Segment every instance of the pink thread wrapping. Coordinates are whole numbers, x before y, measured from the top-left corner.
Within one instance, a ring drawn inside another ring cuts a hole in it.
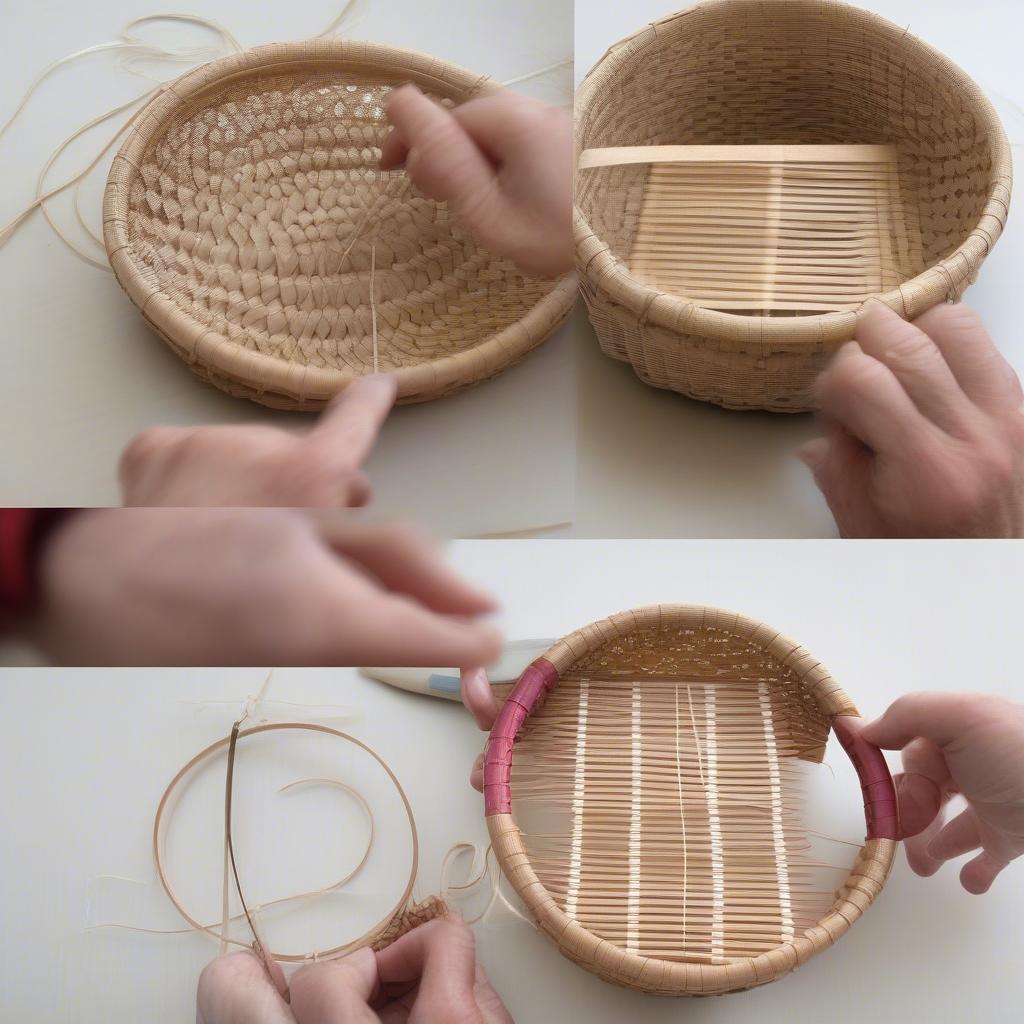
[[[883,838],[899,839],[899,823],[895,787],[887,764],[881,750],[865,741],[853,727],[848,717],[836,717],[832,724],[834,732],[850,758],[859,777],[864,798],[867,839]]]
[[[484,751],[484,783],[485,815],[511,813],[511,796],[510,779],[513,747],[520,729],[540,698],[552,689],[560,677],[556,667],[543,657],[535,660],[524,671],[495,721]]]

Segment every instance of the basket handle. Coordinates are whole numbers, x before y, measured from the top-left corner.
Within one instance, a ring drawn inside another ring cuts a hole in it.
[[[510,779],[513,747],[521,727],[541,698],[554,687],[560,676],[558,669],[544,657],[533,661],[523,672],[496,719],[484,750],[483,785],[486,815],[511,814],[511,794]],[[850,758],[859,777],[864,800],[867,839],[899,839],[899,832],[895,788],[888,766],[880,749],[866,742],[852,725],[851,716],[836,716],[831,727]]]
[[[532,662],[523,672],[501,709],[491,731],[484,750],[483,785],[486,816],[511,813],[511,797],[510,778],[513,746],[520,729],[540,698],[554,687],[560,676],[558,669],[545,658],[541,657]]]
[[[859,732],[852,724],[856,719],[851,716],[836,716],[832,722],[833,731],[851,760],[859,778],[863,795],[867,830],[866,839],[886,838],[896,840],[900,839],[897,801],[894,782],[882,751],[862,738]]]

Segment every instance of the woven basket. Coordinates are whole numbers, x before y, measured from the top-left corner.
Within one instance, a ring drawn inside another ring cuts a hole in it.
[[[490,80],[424,55],[367,43],[330,40],[264,46],[206,64],[172,83],[146,106],[112,165],[104,201],[104,238],[112,267],[123,288],[155,330],[199,377],[233,394],[280,408],[317,409],[358,376],[377,370],[397,374],[401,402],[426,401],[493,376],[539,345],[564,318],[575,300],[575,280],[546,281],[527,278],[510,262],[482,251],[454,223],[446,207],[420,195],[403,172],[380,172],[376,163],[388,129],[383,107],[390,88],[409,81],[451,106],[496,88]]]
[[[599,148],[677,145],[732,146],[882,145],[895,147],[898,176],[898,214],[913,226],[918,260],[902,263],[891,285],[875,296],[909,320],[940,302],[959,298],[1002,231],[1008,211],[1011,182],[1011,153],[997,116],[977,85],[951,62],[904,30],[868,12],[827,0],[716,0],[665,18],[610,48],[576,93],[577,152]],[[802,412],[812,406],[812,383],[836,348],[853,337],[862,301],[850,308],[804,316],[780,308],[765,316],[726,311],[650,283],[630,267],[650,166],[628,165],[578,172],[575,219],[576,252],[590,317],[606,354],[631,363],[644,382],[731,408]]]
[[[625,612],[572,632],[526,669],[502,708],[485,749],[484,790],[488,826],[498,863],[538,924],[564,955],[608,981],[655,994],[709,995],[741,990],[775,980],[841,938],[882,889],[898,846],[895,792],[883,755],[860,739],[843,716],[857,716],[857,709],[825,669],[804,649],[763,624],[715,608],[666,604]],[[863,790],[868,835],[844,883],[834,892],[817,893],[815,903],[801,903],[799,866],[784,779],[802,761],[821,761],[831,727],[856,765]],[[529,831],[520,821],[528,809],[524,788],[546,809],[543,828]]]

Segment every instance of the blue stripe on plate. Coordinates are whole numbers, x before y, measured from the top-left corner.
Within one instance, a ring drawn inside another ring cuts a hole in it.
[[[428,678],[428,687],[432,690],[444,693],[460,693],[460,680],[459,676],[455,676],[435,674],[431,674]]]

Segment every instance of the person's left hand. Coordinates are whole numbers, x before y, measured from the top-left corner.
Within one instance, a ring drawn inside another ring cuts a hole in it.
[[[452,919],[437,919],[411,931],[377,954],[365,948],[341,959],[300,968],[291,979],[290,1005],[281,998],[256,955],[246,952],[221,957],[209,964],[200,978],[197,996],[197,1024],[403,1024],[512,1024],[512,1019],[477,960],[472,932],[463,922]]]
[[[359,378],[332,401],[311,429],[301,434],[265,425],[206,426],[197,428],[153,427],[137,436],[122,455],[119,473],[125,506],[159,507],[360,507],[370,499],[370,484],[361,469],[395,400],[396,380],[387,374]]]

